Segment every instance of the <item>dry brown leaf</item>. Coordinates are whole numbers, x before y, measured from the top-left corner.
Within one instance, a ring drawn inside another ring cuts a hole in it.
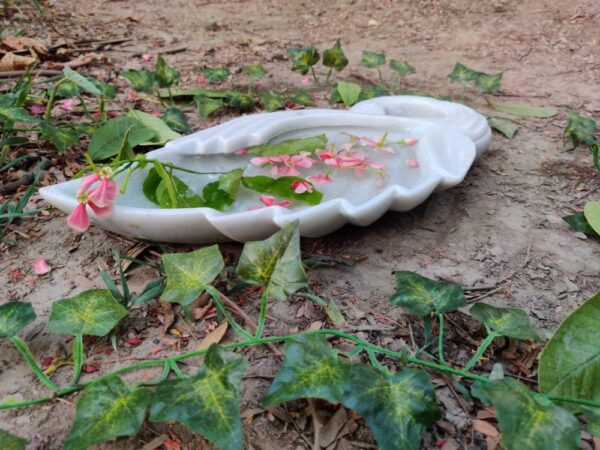
[[[161,329],[161,335],[165,335],[170,327],[174,323],[175,317],[173,310],[172,303],[164,301],[159,301],[159,305],[160,313],[158,317],[162,324]]]
[[[447,440],[441,448],[440,450],[458,450],[458,448],[454,442],[450,440]]]
[[[494,437],[498,437],[500,434],[498,430],[489,422],[483,420],[475,419],[473,422],[473,430],[481,433],[487,436]]]
[[[346,409],[344,407],[340,407],[338,410],[326,424],[322,427],[320,436],[319,443],[321,447],[329,447],[339,436],[341,431],[349,420]]]
[[[20,56],[9,52],[4,55],[0,61],[0,72],[12,71],[19,70],[24,70],[36,64],[38,60],[36,58],[28,56]]]
[[[56,62],[48,61],[45,64],[48,68],[53,69],[62,69],[66,66],[75,69],[83,66],[88,65],[98,60],[102,62],[107,60],[106,56],[95,53],[88,53],[90,54],[83,55],[65,63]]]
[[[135,259],[147,249],[151,245],[141,242],[137,242],[128,248],[124,253],[128,258]],[[132,260],[123,258],[120,261],[121,268],[125,273],[133,262]]]
[[[39,55],[47,54],[47,49],[45,45],[41,42],[33,38],[25,37],[21,37],[7,36],[2,41],[2,46],[7,49],[16,51],[23,50],[32,50]]]
[[[223,321],[219,326],[205,337],[200,343],[196,349],[196,351],[205,350],[209,348],[213,343],[219,343],[223,338],[226,333],[228,326],[228,321]]]
[[[600,437],[595,437],[593,438],[594,448],[596,450],[600,450]]]
[[[199,320],[203,318],[212,307],[212,304],[209,303],[202,307],[190,307],[191,314],[194,320]]]
[[[481,420],[490,419],[494,419],[496,418],[495,411],[492,407],[487,407],[477,412],[477,419],[483,419]]]

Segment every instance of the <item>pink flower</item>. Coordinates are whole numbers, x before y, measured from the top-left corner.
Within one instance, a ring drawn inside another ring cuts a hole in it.
[[[118,193],[118,186],[112,179],[108,178],[102,178],[99,185],[89,192],[89,200],[99,207],[104,208],[108,206],[117,197]]]
[[[385,133],[380,137],[373,139],[367,137],[363,137],[359,138],[359,142],[361,145],[369,147],[372,150],[381,150],[385,152],[393,154],[394,150],[390,147],[386,147],[385,145],[387,137],[387,133]]]
[[[148,62],[152,59],[152,55],[148,54],[143,54],[142,56],[142,60],[146,62]]]
[[[245,148],[241,149],[240,149],[236,151],[235,152],[236,155],[244,155],[248,154],[248,150]]]
[[[326,184],[333,183],[333,181],[329,175],[321,173],[319,173],[319,174],[308,177],[307,180],[315,184]]]
[[[91,186],[95,183],[100,179],[100,175],[96,173],[92,173],[94,174],[87,175],[83,177],[77,191],[80,192],[87,192]]]
[[[411,159],[407,159],[405,162],[406,167],[411,168],[419,168],[420,166],[419,162],[417,160]]]
[[[302,81],[302,84],[306,85],[310,84],[310,78],[308,77],[303,77],[301,83]]]
[[[40,115],[44,114],[45,110],[45,109],[44,105],[40,104],[31,104],[29,110],[30,108],[30,112],[35,115]]]
[[[33,264],[34,272],[37,275],[43,275],[51,271],[52,269],[47,263],[45,259],[43,257],[39,257],[41,258],[36,259]]]
[[[280,202],[275,202],[275,197],[267,195],[261,195],[259,199],[264,205],[268,207],[275,206],[287,207],[291,206],[292,202],[288,200],[284,200]]]
[[[271,157],[265,156],[258,156],[260,157],[255,157],[250,159],[250,163],[257,166],[262,166],[268,164],[272,164],[272,162]]]
[[[399,144],[410,145],[414,145],[418,143],[418,140],[415,138],[411,138],[413,137],[398,141]]]
[[[96,216],[101,217],[109,216],[110,215],[114,212],[114,208],[112,204],[113,203],[108,203],[106,207],[101,207],[97,205],[91,201],[88,201],[88,204]]]
[[[74,101],[74,100],[70,98],[65,100],[64,100],[61,105],[64,110],[71,112],[73,111]]]
[[[314,160],[310,158],[311,153],[302,151],[297,155],[261,156],[252,158],[250,161],[253,165],[261,166],[268,165],[272,165],[272,175],[278,175],[297,176],[300,174],[296,167],[309,168],[315,164]]]
[[[294,192],[298,194],[302,194],[307,192],[310,193],[314,190],[313,186],[309,183],[305,181],[301,181],[299,180],[292,183],[291,187]]]
[[[158,117],[162,114],[158,111],[155,111],[150,114],[155,117]]]
[[[75,231],[82,232],[86,231],[89,227],[91,222],[88,214],[86,208],[86,203],[81,202],[77,206],[68,216],[67,221],[68,226],[75,230]]]

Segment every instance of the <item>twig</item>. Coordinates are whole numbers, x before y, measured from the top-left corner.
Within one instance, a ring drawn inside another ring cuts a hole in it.
[[[462,397],[456,390],[456,389],[451,381],[446,376],[442,376],[442,378],[457,401],[464,412],[468,414],[469,413],[468,408]]]
[[[24,174],[22,177],[15,181],[0,186],[0,195],[6,195],[12,193],[17,190],[21,186],[30,184],[33,182],[37,168]],[[39,170],[44,170],[48,169],[51,165],[50,160],[44,157],[41,157],[39,165]]]
[[[320,442],[321,428],[321,424],[318,418],[314,402],[314,399],[308,399],[309,408],[312,418],[314,431],[313,446],[312,445],[313,450],[321,450]]]
[[[12,71],[8,71],[0,72],[0,79],[10,79],[19,78],[28,72],[27,70],[16,70]],[[39,70],[30,72],[34,76],[39,76],[50,77],[63,74],[62,72],[57,70],[43,69]]]
[[[187,50],[187,46],[179,46],[175,47],[154,50],[144,51],[134,49],[120,48],[116,49],[112,49],[109,51],[120,52],[130,53],[134,56],[144,55],[145,53],[158,55],[159,54],[170,54],[179,53]]]

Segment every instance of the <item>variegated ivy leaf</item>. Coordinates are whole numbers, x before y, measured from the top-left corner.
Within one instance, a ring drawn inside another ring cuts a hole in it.
[[[59,153],[62,153],[72,146],[80,143],[80,134],[78,130],[64,126],[59,127],[44,121],[39,124],[43,137],[49,140],[55,147]]]
[[[524,310],[517,308],[504,308],[496,307],[483,303],[479,303],[470,308],[470,314],[479,321],[499,335],[519,339],[530,339],[539,340],[539,336],[535,330],[531,325],[527,314]]]
[[[361,415],[370,427],[378,443],[378,447],[384,450],[417,450],[420,446],[421,436],[425,428],[436,421],[440,416],[433,387],[426,372],[410,369],[394,374],[387,374],[369,365],[349,364],[340,360],[322,336],[314,335],[300,335],[287,343],[284,361],[263,402],[267,405],[302,398],[321,398],[333,403],[339,402]]]
[[[410,65],[407,61],[400,61],[393,59],[392,59],[389,64],[390,68],[397,72],[399,74],[398,75],[402,76],[407,74],[414,73],[415,71],[414,67]]]
[[[138,432],[145,419],[146,411],[151,399],[151,394],[146,388],[140,387],[131,389],[117,376],[94,382],[87,386],[77,403],[75,419],[65,442],[64,450],[84,450],[97,443],[120,436],[135,436]]]
[[[298,290],[307,286],[307,278],[301,260],[300,250],[299,223],[296,221],[291,223],[269,238],[262,241],[249,242],[245,244],[236,269],[237,275],[243,280],[249,283],[263,286],[266,290],[268,297],[283,300]]]
[[[363,50],[362,55],[361,65],[368,68],[377,68],[385,64],[385,54],[381,53],[375,53],[377,52]]]
[[[361,92],[361,86],[355,83],[350,83],[339,81],[337,84],[337,91],[343,103],[348,107],[354,105],[359,99]]]
[[[194,430],[223,450],[243,450],[243,444],[240,419],[240,407],[239,388],[247,363],[243,357],[224,350],[214,343],[206,354],[204,365],[197,374],[189,378],[164,381],[158,385],[152,401],[150,412],[150,420],[154,422],[176,421]]]
[[[501,88],[501,84],[503,73],[498,73],[493,75],[489,75],[484,73],[478,73],[475,79],[475,84],[483,93],[488,93],[499,90]]]
[[[324,51],[323,56],[323,65],[337,71],[340,71],[345,68],[348,64],[348,60],[341,47],[340,41],[338,39],[333,47]]]
[[[202,73],[209,83],[220,83],[226,81],[230,75],[230,71],[226,68],[208,68],[203,70],[202,69]]]
[[[67,298],[53,302],[51,314],[48,324],[49,332],[60,334],[105,336],[128,314],[127,310],[118,302],[108,290],[92,289],[83,292],[73,297]]]
[[[162,56],[158,54],[156,61],[155,67],[155,71],[158,83],[160,87],[165,88],[169,88],[175,86],[179,83],[180,76],[180,72],[176,69],[168,65]]]
[[[581,232],[588,235],[596,238],[600,238],[600,234],[596,233],[596,232],[590,225],[586,219],[584,213],[583,213],[572,214],[574,215],[563,216],[562,219],[568,224],[576,231]]]
[[[461,63],[457,62],[454,67],[452,71],[448,76],[449,79],[454,82],[460,82],[465,83],[469,81],[473,81],[478,77],[478,72],[471,69]]]
[[[280,109],[284,108],[285,104],[283,97],[279,94],[273,91],[269,91],[264,93],[260,95],[261,100],[266,111],[271,112]]]
[[[0,442],[2,450],[25,450],[28,442],[24,439],[14,435],[4,430],[0,429]]]
[[[581,143],[584,143],[588,145],[598,144],[595,135],[597,128],[596,122],[590,118],[579,114],[573,111],[567,111],[568,119],[569,119],[567,125],[564,130],[563,134],[570,136],[575,147]]]
[[[294,48],[288,49],[288,54],[292,62],[292,70],[300,73],[303,75],[307,74],[311,67],[315,65],[319,60],[319,55],[317,49],[313,46],[305,48]]]
[[[223,99],[217,98],[218,99],[213,98],[203,95],[196,95],[194,99],[200,117],[205,118],[220,108],[224,105]]]
[[[414,314],[421,317],[426,316],[433,312],[442,313],[456,310],[465,304],[465,299],[462,287],[456,284],[439,282],[422,276],[416,273],[402,271],[396,273],[396,281],[398,289],[390,299],[393,304],[407,308]]]
[[[217,244],[187,253],[164,254],[162,259],[167,279],[167,284],[160,299],[167,301],[187,305],[199,297],[221,272],[224,267],[224,263]]]
[[[243,113],[251,109],[254,105],[254,99],[252,96],[244,94],[240,92],[230,92],[226,98],[227,104],[237,109],[239,113]]]
[[[189,133],[191,129],[184,113],[179,108],[173,107],[168,107],[160,117],[171,129],[177,132],[182,133]]]
[[[147,70],[128,70],[120,74],[129,81],[130,81],[136,91],[150,94],[154,93],[158,85],[158,81],[155,72]]]
[[[584,215],[586,220],[590,227],[594,230],[596,234],[600,234],[600,201],[591,201],[586,204],[584,208]]]
[[[18,302],[9,302],[0,306],[0,338],[8,338],[13,336],[35,320],[36,315],[30,303]]]
[[[537,397],[522,384],[511,378],[505,378],[500,380],[491,381],[484,384],[481,389],[494,406],[502,435],[502,446],[507,450],[575,450],[579,448],[579,422],[570,412],[557,406],[547,399]]]
[[[234,203],[237,196],[238,189],[242,181],[243,169],[235,169],[220,176],[219,180],[209,183],[203,189],[204,205],[222,211]]]
[[[268,71],[260,64],[253,64],[255,65],[251,65],[243,66],[242,69],[246,74],[248,74],[251,79],[255,81],[260,79],[267,75]]]
[[[306,106],[314,106],[314,101],[311,96],[306,90],[300,89],[296,89],[289,98],[289,101],[296,104]]]

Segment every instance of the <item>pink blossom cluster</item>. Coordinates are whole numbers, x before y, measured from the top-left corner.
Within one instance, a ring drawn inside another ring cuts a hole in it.
[[[295,176],[301,175],[297,168],[309,168],[316,164],[316,161],[310,158],[311,152],[302,151],[297,155],[261,156],[253,158],[249,161],[254,165],[259,166],[271,165],[272,169],[271,170],[272,175]]]
[[[78,204],[74,210],[69,214],[67,221],[68,225],[73,229],[79,232],[83,232],[87,230],[91,223],[88,212],[87,205],[93,211],[96,216],[101,217],[111,215],[113,211],[113,202],[116,198],[118,194],[118,186],[112,179],[112,170],[106,166],[96,173],[85,176],[82,180],[77,191],[76,197]]]

